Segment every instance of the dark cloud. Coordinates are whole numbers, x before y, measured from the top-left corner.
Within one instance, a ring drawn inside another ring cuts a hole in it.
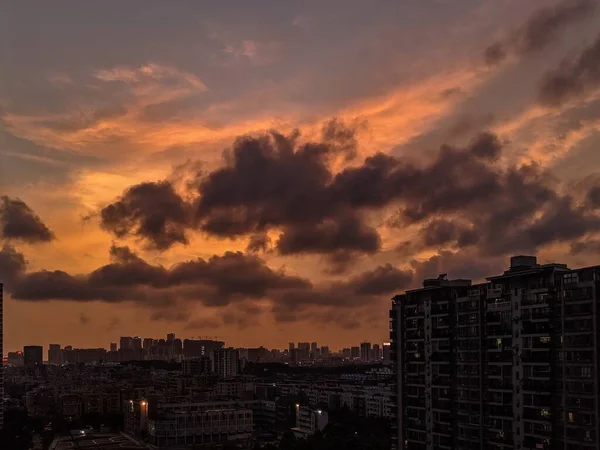
[[[330,254],[340,250],[354,251],[368,253],[374,253],[378,251],[381,245],[380,237],[376,230],[364,224],[357,216],[351,215],[344,217],[340,217],[335,220],[328,219],[321,223],[314,225],[306,225],[286,228],[280,236],[276,244],[279,253],[286,255],[306,252]]]
[[[524,56],[542,50],[557,39],[560,33],[569,25],[589,17],[597,5],[595,0],[566,0],[555,6],[544,8],[536,12],[526,21],[524,25],[517,29],[504,40],[496,42],[487,47],[484,52],[484,60],[489,65],[495,65],[506,59],[510,53],[520,56]]]
[[[482,281],[487,277],[503,272],[507,267],[507,260],[504,256],[494,257],[484,257],[473,251],[462,251],[454,252],[444,250],[423,261],[412,260],[411,265],[415,273],[415,283],[414,287],[421,287],[416,283],[421,283],[423,279],[432,278],[436,278],[441,274],[447,274],[450,279],[458,278],[465,279],[470,279],[475,282]]]
[[[200,318],[194,319],[188,322],[185,327],[186,330],[194,330],[213,329],[217,329],[223,326],[223,322],[216,318],[212,318],[206,317],[208,318]]]
[[[198,258],[166,268],[149,264],[129,249],[112,246],[110,253],[114,261],[87,274],[70,274],[61,270],[27,272],[25,258],[14,249],[5,247],[0,254],[0,268],[11,277],[6,289],[14,299],[21,301],[39,301],[58,300],[78,302],[100,301],[111,303],[131,302],[141,305],[149,312],[151,320],[164,321],[186,321],[190,327],[197,328],[208,324],[189,320],[195,302],[218,309],[222,325],[251,326],[265,313],[271,312],[277,321],[332,320],[340,326],[352,328],[360,321],[352,312],[388,301],[389,295],[410,285],[413,272],[400,270],[388,264],[354,276],[343,282],[315,285],[306,279],[269,268],[264,261],[256,256],[230,252],[205,259]],[[82,315],[79,321],[85,325],[89,317]],[[111,322],[110,328],[114,328],[119,322]]]
[[[581,209],[582,199],[561,195],[560,185],[553,176],[534,164],[507,167],[501,160],[502,144],[494,134],[481,133],[464,147],[443,146],[432,160],[421,164],[383,154],[376,154],[365,159],[362,164],[348,167],[334,174],[329,167],[329,159],[340,152],[325,142],[297,144],[298,135],[287,137],[274,133],[268,136],[239,138],[226,165],[199,178],[195,201],[185,202],[167,182],[160,183],[168,201],[156,203],[139,185],[127,192],[120,201],[104,209],[123,213],[112,215],[117,235],[132,234],[165,244],[157,247],[167,248],[173,241],[164,224],[175,223],[181,237],[192,228],[223,239],[252,235],[249,251],[261,250],[265,245],[264,236],[270,229],[281,232],[274,248],[282,255],[309,253],[323,255],[329,264],[329,272],[338,274],[347,271],[357,256],[375,254],[382,247],[378,231],[368,224],[366,217],[371,212],[382,212],[393,206],[399,212],[387,222],[399,227],[420,226],[419,237],[408,249],[414,252],[428,248],[464,248],[477,244],[482,254],[497,255],[509,252],[534,251],[549,244],[577,239],[598,229],[597,213]],[[127,267],[134,266],[137,274],[144,267],[149,271],[144,276],[153,286],[162,279],[157,270],[132,261]],[[595,202],[595,191],[589,190],[587,202]],[[97,277],[108,276],[112,267],[108,266]],[[147,227],[145,222],[158,223],[159,227]]]
[[[595,238],[574,242],[571,245],[571,254],[591,253],[596,254],[600,253],[600,239],[596,238]]]
[[[456,242],[460,248],[462,247],[474,244],[478,241],[478,235],[475,229],[471,227],[463,225],[456,221],[441,219],[435,219],[422,227],[421,232],[425,246],[430,247],[441,246],[450,242]]]
[[[379,295],[390,294],[408,288],[411,284],[413,280],[413,273],[410,271],[403,271],[387,263],[386,265],[377,267],[375,270],[365,272],[350,280],[349,284],[354,292],[359,295]]]
[[[13,284],[25,271],[27,266],[27,262],[23,254],[22,254],[9,244],[5,244],[0,251],[0,283],[4,284],[6,289],[11,290]]]
[[[599,184],[592,186],[587,193],[586,200],[587,206],[593,209],[597,209],[600,208],[600,184]]]
[[[130,188],[114,203],[107,206],[100,211],[100,221],[102,228],[121,238],[130,235],[147,240],[150,247],[160,250],[164,250],[176,243],[188,244],[186,230],[190,223],[190,211],[189,206],[186,202],[175,190],[174,186],[168,181],[162,182],[145,182]]]
[[[579,54],[576,58],[563,62],[561,66],[547,74],[543,80],[539,96],[541,104],[548,106],[559,106],[573,99],[577,99],[594,90],[600,87],[600,35],[596,41]]]
[[[287,275],[283,272],[270,269],[260,258],[239,253],[227,252],[223,255],[216,255],[206,260],[200,258],[175,265],[169,269],[149,264],[128,249],[113,247],[110,253],[128,257],[101,267],[88,274],[72,275],[62,271],[47,271],[27,272],[21,255],[10,249],[3,251],[1,260],[13,280],[10,290],[15,299],[32,301],[45,300],[100,301],[113,302],[134,301],[159,308],[177,299],[195,300],[211,306],[224,306],[232,302],[247,299],[267,298],[278,290],[299,289],[311,289],[310,281],[301,278]]]
[[[271,244],[271,240],[268,235],[264,233],[255,234],[250,237],[250,240],[245,250],[249,253],[253,253],[266,252],[269,248]]]
[[[19,240],[30,243],[48,242],[54,239],[54,235],[50,230],[26,203],[19,199],[15,199],[4,196],[0,196],[0,238]]]

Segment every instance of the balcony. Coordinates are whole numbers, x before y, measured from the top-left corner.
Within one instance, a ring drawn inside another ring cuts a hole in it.
[[[487,294],[487,299],[498,298],[502,296],[502,287],[498,287],[496,288],[492,288],[488,289]]]
[[[487,307],[488,311],[506,310],[510,310],[511,306],[511,301],[495,301],[493,302],[489,302],[487,303]]]

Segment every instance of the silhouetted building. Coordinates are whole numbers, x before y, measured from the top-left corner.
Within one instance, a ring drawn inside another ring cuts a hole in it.
[[[199,357],[201,358],[184,359],[182,362],[182,370],[185,375],[195,375],[208,374],[213,372],[213,363],[210,357]]]
[[[360,356],[360,347],[351,347],[350,350],[350,354],[351,358],[359,358]]]
[[[117,344],[118,343],[110,343],[110,350],[111,352],[115,352],[118,351]]]
[[[487,283],[472,285],[469,280],[448,280],[445,275],[425,281],[423,287],[395,297],[390,315],[391,354],[397,379],[397,448],[569,449],[599,449],[599,422],[600,418],[598,364],[600,326],[598,322],[600,266],[571,270],[564,264],[537,264],[536,257],[511,257],[511,267],[501,275],[489,277]]]
[[[237,349],[231,348],[227,348],[213,351],[213,369],[216,374],[222,377],[233,377],[237,375],[239,370],[239,354]]]
[[[132,350],[133,348],[133,338],[131,337],[122,337],[120,338],[120,342],[119,349],[122,350]]]
[[[361,360],[367,362],[371,360],[372,352],[371,343],[365,342],[364,342],[360,344],[360,356]]]
[[[390,343],[388,342],[384,342],[382,346],[382,355],[383,363],[385,364],[389,364],[390,362]]]
[[[312,342],[310,346],[310,357],[313,359],[318,358],[320,354],[317,342]]]
[[[378,344],[374,344],[373,343],[371,355],[372,353],[372,357],[371,359],[375,361],[380,361],[381,357],[381,355],[380,348]]]
[[[321,346],[320,353],[322,358],[323,357],[328,357],[330,353],[329,348],[328,346]]]
[[[205,356],[209,356],[216,350],[224,348],[224,342],[220,341],[210,340],[201,340],[185,339],[183,342],[183,353],[186,358],[200,357]]]
[[[4,384],[3,371],[2,363],[0,363],[0,430],[4,429],[3,428],[4,410]],[[4,355],[3,350],[3,285],[4,284],[0,283],[0,361],[2,360]]]
[[[13,366],[20,367],[24,365],[24,356],[22,351],[19,351],[15,352],[8,352],[7,358],[7,362],[8,364]]]
[[[63,360],[62,356],[62,352],[60,344],[50,344],[48,350],[48,364],[53,365],[58,365],[62,364]]]
[[[299,342],[298,345],[298,360],[303,361],[308,360],[310,357],[310,343],[306,342]]]
[[[43,364],[43,346],[24,346],[24,365],[27,367],[32,367]]]

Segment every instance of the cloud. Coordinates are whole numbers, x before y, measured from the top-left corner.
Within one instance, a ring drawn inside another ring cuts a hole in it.
[[[27,262],[23,254],[22,254],[9,244],[5,243],[0,252],[0,283],[5,284],[5,288],[9,290],[12,288],[13,284],[25,270],[27,265]]]
[[[80,324],[85,326],[85,325],[89,324],[89,323],[91,319],[86,315],[87,314],[81,313],[79,317],[79,320]]]
[[[540,92],[539,99],[542,105],[551,107],[555,106],[559,106],[571,100],[580,98],[600,87],[600,35],[593,43],[585,49],[575,58],[571,60],[563,62],[561,66],[548,73],[543,80]]]
[[[5,247],[0,254],[0,268],[8,277],[6,288],[14,300],[34,302],[56,300],[79,302],[100,301],[110,303],[134,302],[147,310],[152,321],[186,321],[188,328],[216,327],[216,323],[192,319],[190,311],[195,303],[218,310],[222,326],[248,327],[256,324],[261,316],[270,312],[276,321],[337,320],[340,326],[348,327],[360,321],[350,313],[386,301],[391,294],[410,285],[413,279],[411,270],[401,270],[387,264],[351,277],[348,281],[313,285],[309,280],[267,267],[265,261],[255,256],[229,252],[206,259],[200,258],[179,263],[169,268],[149,264],[127,248],[112,246],[111,251],[113,262],[86,274],[73,274],[63,271],[28,271],[24,257],[14,249]],[[90,318],[82,314],[79,321],[85,325]],[[112,321],[108,328],[114,328],[119,323]]]
[[[54,239],[54,235],[50,230],[26,203],[17,198],[10,198],[6,196],[0,196],[0,238],[19,240],[30,243],[48,242]]]
[[[357,295],[380,295],[389,294],[406,288],[410,286],[413,280],[413,273],[409,271],[403,271],[389,264],[377,267],[375,270],[365,272],[350,280],[349,285]]]
[[[556,40],[561,32],[569,25],[589,17],[598,4],[593,0],[566,0],[555,6],[543,8],[535,13],[521,26],[503,40],[492,43],[484,50],[484,60],[489,65],[494,65],[504,61],[511,53],[520,56],[525,56],[543,49]]]
[[[264,233],[259,234],[255,234],[251,236],[246,248],[247,253],[255,253],[264,252],[268,250],[271,244],[271,240],[269,236]]]
[[[190,231],[201,232],[213,237],[236,239],[275,231],[280,233],[274,247],[280,255],[309,254],[325,255],[333,273],[342,273],[355,256],[376,254],[381,248],[381,238],[378,230],[370,224],[372,214],[384,214],[391,208],[398,210],[391,223],[403,227],[419,227],[419,239],[410,247],[415,251],[431,248],[462,248],[478,244],[481,252],[492,255],[512,251],[534,251],[546,245],[577,238],[598,228],[598,215],[582,207],[583,199],[562,194],[556,178],[536,164],[509,165],[502,157],[503,144],[495,135],[485,132],[477,134],[465,147],[441,146],[434,158],[419,164],[408,158],[399,158],[379,153],[368,157],[360,164],[355,164],[334,172],[329,163],[338,156],[348,154],[348,146],[321,142],[299,143],[297,134],[287,137],[274,132],[269,136],[243,137],[236,141],[232,152],[226,155],[227,165],[199,177],[192,193],[178,194],[170,182],[146,183],[132,187],[117,201],[102,210],[102,226],[120,238],[131,234],[162,250],[178,243],[187,243]]]
[[[162,182],[145,182],[130,188],[115,202],[103,208],[100,212],[100,221],[102,228],[120,238],[130,235],[146,240],[149,246],[163,251],[176,243],[188,244],[186,230],[190,222],[190,207],[185,201],[175,190],[174,186],[168,181]]]

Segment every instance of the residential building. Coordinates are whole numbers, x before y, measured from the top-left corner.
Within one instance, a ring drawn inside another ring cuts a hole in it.
[[[239,364],[239,354],[237,349],[231,348],[224,349],[220,349],[213,352],[213,369],[216,374],[222,377],[233,377],[238,374]]]
[[[182,362],[182,368],[183,374],[187,376],[192,375],[198,375],[212,373],[213,371],[213,365],[212,361],[210,357],[201,357],[199,358],[184,359]]]
[[[385,364],[389,364],[390,362],[390,343],[388,342],[384,342],[382,346],[382,355],[383,363]]]
[[[366,362],[370,361],[372,356],[372,352],[371,343],[367,342],[364,342],[360,344],[360,357],[362,361]]]
[[[50,344],[48,350],[48,364],[53,365],[59,365],[63,363],[62,352],[62,350],[60,344]]]
[[[3,376],[4,368],[2,364],[0,364],[0,430],[4,429],[3,428],[4,410],[4,380]],[[0,283],[0,361],[3,360],[4,355],[3,350],[3,285],[4,284]]]
[[[307,406],[296,404],[296,427],[292,428],[294,435],[298,438],[305,438],[316,433],[318,431],[322,431],[328,423],[328,412],[321,409],[313,409]]]
[[[380,346],[377,344],[373,344],[371,353],[372,355],[371,359],[374,361],[379,362],[381,359],[381,355]]]
[[[350,350],[350,357],[353,358],[359,358],[360,356],[360,347],[351,347]]]
[[[472,285],[471,280],[449,280],[445,275],[424,281],[423,288],[408,291],[394,298],[390,315],[391,354],[397,379],[396,393],[397,449],[556,449],[567,450],[600,448],[600,421],[598,355],[600,351],[598,312],[600,301],[600,266],[572,270],[563,264],[538,264],[535,257],[518,256],[511,258],[510,268],[501,275],[488,277],[486,283]]]
[[[148,443],[157,449],[187,448],[217,445],[227,441],[246,441],[250,439],[253,429],[253,414],[251,409],[237,406],[235,402],[162,402],[152,399],[130,400],[124,404],[126,433],[138,437],[145,436]]]
[[[32,367],[38,365],[43,365],[43,346],[24,346],[24,365],[27,367]]]
[[[303,361],[308,360],[310,357],[310,343],[306,342],[299,342],[298,345],[298,360]]]

